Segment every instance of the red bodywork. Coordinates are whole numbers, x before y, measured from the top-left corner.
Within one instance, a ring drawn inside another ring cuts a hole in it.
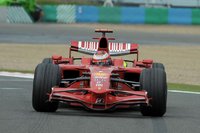
[[[71,105],[78,106],[82,106],[88,109],[95,110],[107,110],[111,109],[129,107],[130,105],[145,104],[149,105],[149,99],[146,90],[140,90],[140,85],[139,80],[140,74],[143,69],[152,67],[153,60],[148,60],[138,61],[138,44],[122,43],[116,43],[108,42],[108,40],[113,40],[113,38],[106,38],[104,33],[110,33],[113,31],[105,30],[96,30],[96,32],[102,32],[103,34],[101,38],[94,38],[100,40],[97,42],[75,41],[71,41],[71,45],[69,54],[69,58],[64,58],[60,56],[52,56],[54,64],[58,64],[61,69],[62,74],[62,78],[60,86],[56,86],[52,88],[52,92],[49,96],[49,101],[58,101],[67,103]],[[92,64],[92,58],[84,58],[86,57],[79,58],[75,58],[71,57],[71,52],[74,51],[92,54],[99,50],[105,50],[112,56],[116,55],[135,54],[137,55],[136,59],[131,60],[117,59],[112,59],[112,65],[100,66]],[[133,66],[127,67],[123,64],[126,62],[131,62]],[[74,64],[74,60],[81,60],[81,63],[78,65]]]

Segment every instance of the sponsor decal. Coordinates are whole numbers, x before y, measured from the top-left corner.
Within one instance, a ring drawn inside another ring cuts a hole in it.
[[[101,104],[105,103],[104,99],[102,98],[97,98],[95,103],[97,104]]]
[[[129,43],[119,43],[109,42],[109,46],[108,47],[111,55],[112,54],[116,54],[125,53],[129,53],[131,48],[131,44]],[[95,53],[96,52],[98,48],[99,42],[93,42],[83,41],[79,41],[78,43],[78,47],[79,51],[87,52],[88,51],[92,53]]]
[[[103,88],[99,87],[98,86],[98,90],[101,90]]]
[[[109,49],[111,53],[114,52],[123,52],[130,51],[130,48],[131,44],[129,43],[114,43],[110,42],[109,45]]]
[[[101,87],[103,87],[103,84],[101,83],[96,83],[96,85],[98,88],[98,90],[101,90],[100,86]]]
[[[98,78],[101,77],[106,77],[107,74],[103,72],[97,72],[94,74],[96,78],[97,76]]]
[[[89,42],[85,41],[85,42],[80,41],[79,40],[78,45],[79,50],[87,51],[91,51],[92,52],[97,51],[98,46],[98,42]]]
[[[101,87],[103,87],[103,81],[104,83],[107,79],[107,74],[103,72],[97,72],[95,73],[94,74],[94,79],[96,83],[96,86],[99,87],[98,90],[101,90]]]

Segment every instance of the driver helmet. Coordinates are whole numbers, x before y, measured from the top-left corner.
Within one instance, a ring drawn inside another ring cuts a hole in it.
[[[97,53],[95,53],[92,60],[93,64],[98,65],[111,65],[111,59],[109,54],[105,51],[97,51]]]

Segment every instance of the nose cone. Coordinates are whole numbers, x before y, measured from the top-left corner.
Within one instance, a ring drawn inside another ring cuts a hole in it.
[[[102,71],[98,71],[91,74],[91,80],[90,84],[91,90],[92,91],[95,93],[100,94],[105,93],[109,90],[110,84],[110,73],[107,73]]]

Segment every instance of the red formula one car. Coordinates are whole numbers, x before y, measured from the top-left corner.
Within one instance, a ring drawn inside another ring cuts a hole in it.
[[[128,108],[132,105],[140,105],[141,113],[146,116],[163,116],[166,111],[167,94],[166,73],[163,64],[159,63],[154,63],[151,59],[139,61],[138,58],[138,45],[129,43],[121,43],[107,42],[110,40],[114,40],[114,38],[108,38],[104,35],[107,33],[111,33],[114,31],[103,29],[97,29],[96,32],[101,32],[103,37],[97,38],[93,38],[98,40],[98,42],[78,41],[71,41],[71,46],[69,50],[69,57],[65,58],[61,56],[51,56],[53,57],[44,59],[42,63],[38,64],[35,70],[33,85],[32,105],[35,110],[41,112],[53,112],[57,110],[59,102],[62,102],[74,106],[81,106],[87,109],[98,111],[113,110],[117,108]],[[81,57],[83,58],[74,58],[70,55],[72,51],[80,52],[88,54],[93,54],[93,57],[89,58]],[[121,58],[116,58],[112,59],[111,56],[121,55],[125,55],[128,54],[135,54],[137,58],[130,60],[125,60]],[[80,64],[73,63],[77,60],[80,60]],[[129,67],[127,66],[127,62],[132,65]]]

